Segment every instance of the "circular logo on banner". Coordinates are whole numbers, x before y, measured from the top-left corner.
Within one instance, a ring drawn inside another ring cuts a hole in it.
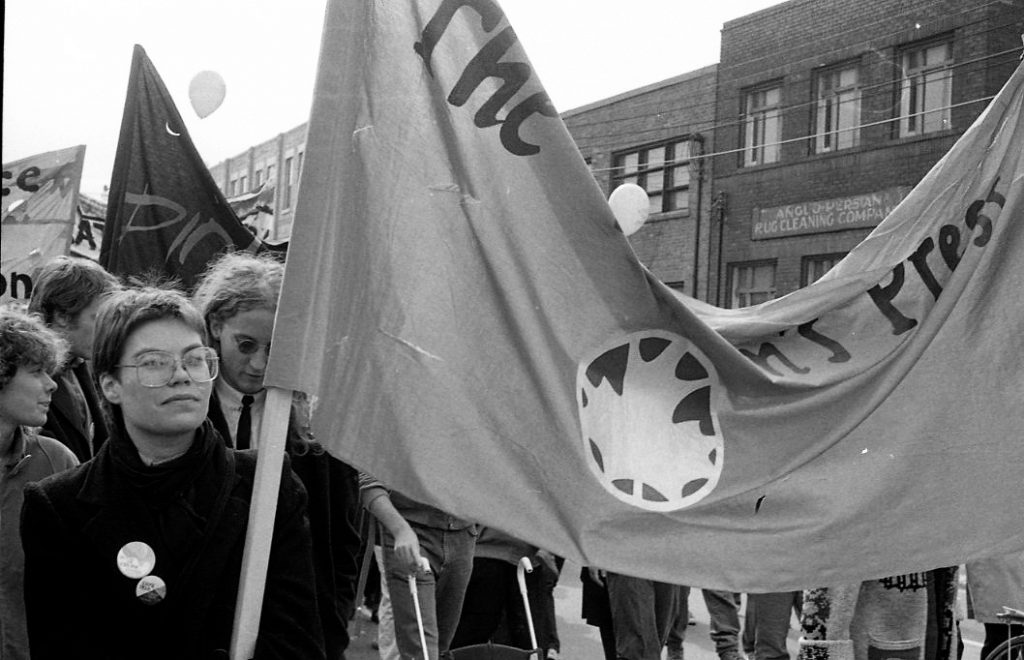
[[[623,502],[649,511],[671,511],[691,506],[708,495],[715,487],[723,469],[724,441],[715,408],[721,383],[709,359],[685,338],[665,331],[637,332],[605,345],[581,364],[577,374],[577,393],[582,435],[589,466],[607,491]]]

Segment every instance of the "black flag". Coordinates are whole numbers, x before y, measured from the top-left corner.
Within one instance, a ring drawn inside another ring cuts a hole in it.
[[[142,47],[135,45],[119,140],[112,173],[105,230],[99,262],[113,273],[123,276],[155,274],[179,279],[189,290],[212,257],[228,249],[256,249],[260,242],[242,224],[230,207],[198,153],[167,89]]]

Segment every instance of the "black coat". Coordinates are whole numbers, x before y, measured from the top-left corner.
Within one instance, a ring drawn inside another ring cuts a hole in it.
[[[152,468],[143,465],[129,440],[116,431],[91,462],[26,487],[22,518],[22,540],[25,551],[25,597],[32,657],[36,660],[76,658],[106,659],[225,658],[231,635],[256,463],[255,453],[226,450],[217,432],[207,422],[199,431],[187,455]],[[325,658],[313,584],[310,532],[305,514],[306,498],[303,487],[292,474],[286,458],[283,470],[255,658]],[[136,597],[136,580],[121,574],[116,561],[119,549],[131,541],[144,541],[152,547],[157,558],[152,573],[167,581],[166,600],[149,606]]]
[[[79,413],[71,394],[59,378],[58,388],[54,391],[43,433],[56,439],[73,451],[80,462],[84,463],[90,459],[107,438],[108,432],[103,412],[93,383],[91,371],[87,363],[83,362],[72,369],[79,383],[93,422],[93,431],[91,437],[85,420]]]
[[[361,539],[358,529],[359,504],[358,487],[358,474],[353,468],[325,453],[299,452],[289,443],[288,452],[292,468],[305,487],[308,495],[308,513],[313,543],[313,556],[317,598],[328,658],[339,657],[349,645],[348,623],[354,614]],[[232,445],[230,431],[215,389],[209,407],[209,420],[227,442]]]

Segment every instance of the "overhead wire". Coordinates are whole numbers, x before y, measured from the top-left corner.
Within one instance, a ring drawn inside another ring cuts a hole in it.
[[[875,46],[880,42],[890,37],[896,36],[906,30],[899,30],[888,34],[877,35],[852,44],[846,45],[840,48],[834,48],[828,51],[816,53],[813,57],[809,56],[800,60],[788,61],[782,60],[780,53],[785,54],[789,49],[774,52],[776,56],[775,61],[785,61],[786,67],[791,67],[795,65],[811,59],[821,59],[841,51],[846,51],[858,48],[866,48],[879,53],[879,49]],[[994,31],[1012,27],[1016,28],[1020,27],[1020,22],[1012,20],[1009,22],[994,26],[982,31],[976,33],[971,36],[979,36],[987,34]],[[653,84],[634,90],[628,90],[617,95],[612,96],[613,99],[619,96],[627,96],[633,93],[641,93],[645,87],[659,86],[659,83],[651,83]],[[598,101],[565,111],[566,114],[575,112],[582,108],[588,108],[595,105],[599,106],[607,102],[607,99],[603,101]],[[984,18],[959,25],[960,29],[990,20],[988,18]],[[633,107],[646,105],[657,106],[659,102],[651,102],[648,104],[644,103],[638,104],[634,103]],[[834,35],[828,34],[819,41],[831,41]],[[747,62],[751,62],[762,59],[767,59],[767,56],[761,56]],[[721,71],[724,67],[720,62],[717,66]],[[964,14],[972,10],[965,10]],[[899,66],[894,61],[894,66]],[[806,48],[806,43],[802,48]]]
[[[743,152],[751,147],[746,147],[693,154],[686,158],[661,161],[654,167],[633,171],[628,174],[643,173],[649,170],[658,170],[692,161]],[[870,127],[898,122],[906,118],[903,114],[875,121],[866,122],[853,126],[829,131],[829,133],[842,133],[855,131]],[[994,95],[987,95],[926,110],[924,113],[915,113],[915,115],[934,113],[989,101],[994,98]],[[820,131],[809,134],[772,142],[757,144],[758,149],[811,140],[821,136]],[[604,168],[591,168],[591,172],[601,172],[621,170],[621,165]],[[937,80],[948,80],[950,76],[946,77]],[[833,153],[837,150],[832,150],[827,153]],[[1023,50],[1018,47],[1015,51]]]
[[[818,59],[840,51],[847,51],[861,47],[870,47],[877,51],[876,44],[889,38],[898,36],[906,31],[905,27],[890,32],[872,36],[861,41],[847,44],[840,48],[834,48],[824,53],[816,53],[798,60],[786,61],[786,66],[792,66],[811,59]],[[728,65],[718,64],[719,69],[745,66],[761,60],[784,61],[785,54],[792,51],[804,50],[809,46],[807,41],[800,45],[773,51],[771,55],[765,55]],[[894,18],[890,15],[883,19],[836,32],[822,34],[813,43],[825,41],[833,41],[839,37],[850,32],[861,31],[874,25],[891,22]],[[966,9],[946,17],[947,22],[953,17],[970,13],[996,5],[1006,4],[1011,0],[992,0],[986,4]],[[983,35],[996,30],[1019,25],[1019,21],[1012,21],[985,30],[971,36]],[[991,20],[988,16],[957,25],[958,30]],[[897,16],[919,11],[921,7],[898,13]],[[591,105],[601,105],[601,100],[579,107],[586,108]],[[570,108],[566,113],[574,112],[580,108]],[[627,90],[621,94],[625,95],[637,90]],[[693,107],[699,107],[708,104],[701,104]]]
[[[669,112],[677,116],[684,113],[694,113],[700,109],[711,113],[717,104],[717,95],[709,95],[709,100],[687,105],[666,108],[664,101],[648,104],[630,104],[630,120],[649,118],[654,118]],[[631,130],[629,134],[663,132],[664,128],[685,127],[692,131],[709,130],[729,127],[743,122],[742,114],[724,121],[713,118],[701,121],[688,121],[678,124],[664,124],[639,131]],[[950,70],[1005,56],[1008,62],[1012,61],[1010,56],[1022,51],[1022,45],[1012,48],[971,59],[951,63],[945,70]],[[574,121],[572,114],[566,120],[576,131],[602,126],[620,123],[621,119],[603,119],[591,121]],[[896,78],[858,86],[859,91],[866,92],[882,88],[890,88],[900,80]],[[777,106],[780,111],[786,112],[816,105],[819,99],[815,98],[809,100]],[[635,110],[656,104],[660,109],[656,112],[638,114]],[[981,34],[1010,27],[1017,27],[1017,23],[1008,23],[987,30]],[[722,85],[716,84],[716,91]]]

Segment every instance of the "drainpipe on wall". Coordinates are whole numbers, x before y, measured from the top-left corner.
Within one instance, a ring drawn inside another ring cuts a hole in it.
[[[721,296],[723,273],[722,259],[724,238],[724,226],[727,209],[727,195],[725,191],[719,191],[712,204],[712,217],[717,222],[719,229],[718,235],[716,293],[714,305],[722,306]]]
[[[704,162],[704,137],[699,133],[694,133],[691,137],[691,157],[690,164],[691,174],[695,175],[697,191],[695,215],[694,254],[693,277],[693,297],[699,300],[699,262],[701,251],[701,202],[703,190]]]

